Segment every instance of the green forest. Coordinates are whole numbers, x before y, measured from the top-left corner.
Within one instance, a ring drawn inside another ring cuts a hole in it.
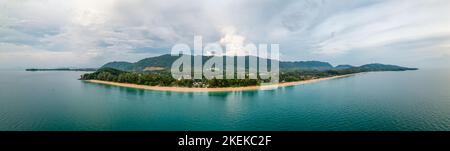
[[[255,86],[271,81],[269,80],[264,80],[258,77],[258,79],[207,79],[205,78],[192,80],[190,79],[173,79],[169,69],[174,61],[180,56],[163,55],[154,57],[146,58],[134,63],[126,62],[110,62],[104,65],[95,72],[82,75],[80,80],[96,80],[144,85],[155,86],[191,87],[206,88],[229,87]],[[301,81],[327,77],[364,72],[379,71],[394,71],[417,70],[417,68],[410,68],[393,65],[388,65],[376,63],[363,65],[357,67],[349,65],[339,65],[335,67],[326,62],[314,61],[296,61],[294,62],[284,61],[279,62],[280,67],[279,82],[286,82]],[[193,60],[194,58],[202,57],[203,63],[211,57],[205,56],[191,56]],[[244,59],[248,61],[251,56],[245,56]],[[239,57],[234,57],[235,61]],[[254,59],[261,60],[258,57]],[[248,66],[245,67],[248,71]]]
[[[123,71],[111,68],[102,68],[95,72],[82,75],[80,79],[83,80],[97,80],[114,82],[125,83],[129,83],[142,85],[157,86],[165,86],[188,87],[210,88],[225,87],[231,87],[254,86],[259,85],[264,82],[269,82],[270,79],[266,80],[260,79],[247,79],[209,79],[209,80],[205,78],[201,79],[173,79],[169,71],[147,72],[133,72]],[[300,81],[333,76],[356,73],[359,71],[348,69],[343,70],[329,70],[325,71],[313,70],[304,70],[284,71],[280,73],[280,82],[287,82]]]

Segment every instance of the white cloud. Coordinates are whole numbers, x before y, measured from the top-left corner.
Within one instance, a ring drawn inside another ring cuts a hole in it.
[[[244,56],[249,54],[250,53],[249,51],[244,49],[245,43],[246,38],[243,36],[236,33],[237,32],[235,28],[233,27],[223,27],[221,31],[223,35],[220,40],[219,42],[224,48],[226,52],[226,55],[233,56],[235,55],[240,56]]]
[[[71,52],[57,52],[44,50],[25,45],[18,45],[7,43],[0,43],[0,53],[1,51],[0,60],[0,67],[5,68],[23,68],[34,67],[37,63],[41,66],[52,67],[56,67],[66,64],[66,62],[70,62],[74,65],[81,65],[89,59],[83,55],[78,55]]]
[[[48,0],[44,1],[30,0],[16,1],[0,0],[0,55],[2,59],[0,67],[15,64],[15,60],[24,58],[38,66],[47,66],[40,58],[54,59],[65,58],[61,65],[71,66],[76,65],[99,66],[107,61],[120,60],[136,60],[154,55],[169,53],[169,49],[176,43],[185,43],[192,44],[194,35],[202,35],[204,43],[219,42],[223,45],[227,44],[268,43],[279,43],[283,59],[294,60],[320,60],[341,63],[361,64],[372,61],[413,65],[419,60],[431,60],[426,58],[439,58],[440,55],[449,53],[448,42],[450,35],[450,13],[450,2],[446,0],[372,0],[338,1],[334,0],[278,1],[273,0],[221,1],[196,0],[188,2],[175,0],[158,1],[154,0],[132,0],[128,1],[110,0]],[[238,54],[246,51],[236,50]],[[412,59],[408,55],[418,57]]]
[[[364,50],[370,48],[422,38],[428,38],[450,34],[450,17],[447,15],[437,15],[441,13],[450,14],[449,3],[442,1],[402,1],[390,1],[371,6],[361,8],[334,15],[322,23],[313,30],[312,36],[324,40],[316,45],[318,46],[317,52],[327,54],[344,53],[353,50]]]

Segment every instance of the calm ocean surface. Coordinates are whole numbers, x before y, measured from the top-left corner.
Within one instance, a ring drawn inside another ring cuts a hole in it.
[[[280,88],[275,90],[215,93],[182,93],[141,90],[96,84],[85,83],[76,79],[84,72],[36,72],[14,71],[0,71],[0,130],[134,130],[334,130],[434,130],[450,130],[450,71],[427,70],[400,72],[381,72],[365,73],[346,78],[324,81],[312,84],[303,85]]]

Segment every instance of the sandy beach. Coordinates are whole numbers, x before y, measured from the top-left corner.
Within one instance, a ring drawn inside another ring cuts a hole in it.
[[[93,80],[85,80],[86,82],[93,83],[110,85],[124,87],[140,89],[149,90],[163,91],[182,92],[220,92],[239,91],[260,90],[274,89],[274,88],[290,86],[299,85],[317,82],[327,80],[342,78],[352,76],[355,74],[348,74],[350,75],[345,75],[337,76],[322,78],[308,80],[302,81],[292,82],[288,82],[270,85],[264,86],[257,86],[235,87],[213,88],[200,88],[178,87],[165,87],[155,86],[141,85],[125,83],[111,82],[107,81]]]

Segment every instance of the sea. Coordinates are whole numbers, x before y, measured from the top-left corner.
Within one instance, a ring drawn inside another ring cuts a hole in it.
[[[416,71],[360,73],[350,77],[327,80],[308,84],[284,87],[268,90],[258,90],[234,92],[201,92],[185,93],[143,90],[91,83],[77,80],[84,72],[62,71],[30,72],[15,70],[0,70],[0,131],[165,131],[193,130],[200,131],[228,131],[232,130],[243,131],[446,131],[450,130],[450,70],[422,69]]]

